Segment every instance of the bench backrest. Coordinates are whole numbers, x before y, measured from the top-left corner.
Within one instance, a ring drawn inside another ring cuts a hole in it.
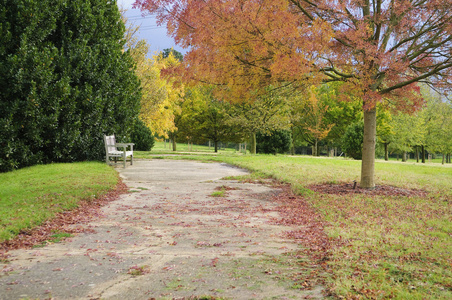
[[[115,135],[107,136],[104,135],[105,148],[106,148],[107,153],[113,152],[117,150],[115,146],[116,142],[115,139]]]

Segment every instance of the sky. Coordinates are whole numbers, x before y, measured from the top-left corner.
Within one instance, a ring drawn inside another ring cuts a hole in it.
[[[122,7],[127,10],[126,12],[126,16],[130,22],[135,24],[136,26],[140,26],[138,33],[139,39],[145,39],[150,46],[150,55],[158,53],[164,49],[169,48],[173,48],[183,54],[187,51],[175,45],[175,43],[173,39],[167,35],[166,28],[165,26],[157,26],[154,17],[149,15],[143,17],[142,12],[138,9],[132,9],[132,5],[136,0],[117,0],[118,6],[120,8]]]

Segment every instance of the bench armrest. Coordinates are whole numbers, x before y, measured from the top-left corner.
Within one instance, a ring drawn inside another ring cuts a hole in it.
[[[130,146],[132,151],[133,151],[133,149],[134,143],[117,143],[113,146],[117,147],[121,147],[126,148]]]

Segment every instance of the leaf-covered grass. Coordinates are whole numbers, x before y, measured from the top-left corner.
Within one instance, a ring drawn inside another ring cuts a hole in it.
[[[411,299],[452,299],[452,165],[429,165],[376,161],[376,184],[395,186],[400,188],[424,190],[428,193],[426,197],[376,196],[361,194],[335,195],[313,192],[307,188],[312,184],[359,181],[361,161],[328,158],[251,155],[241,156],[222,155],[217,157],[187,157],[191,159],[219,160],[243,167],[291,184],[294,191],[301,193],[324,218],[329,224],[325,229],[333,244],[328,265],[331,271],[331,275],[328,280],[330,290],[338,296],[350,299],[382,299],[386,298]]]
[[[117,185],[119,178],[115,170],[103,163],[95,162],[84,162],[81,163],[41,165],[10,172],[0,174],[0,242],[11,239],[19,233],[35,227],[52,218],[59,212],[75,208],[81,200],[89,200],[105,194]]]

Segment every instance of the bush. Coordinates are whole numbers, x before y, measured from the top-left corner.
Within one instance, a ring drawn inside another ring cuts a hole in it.
[[[135,122],[131,138],[133,143],[135,144],[134,146],[134,150],[146,151],[150,151],[153,147],[155,142],[154,137],[151,130],[146,126],[142,120],[139,119]]]
[[[289,131],[281,130],[276,130],[267,135],[259,133],[256,134],[256,152],[259,153],[271,154],[284,153],[288,152],[290,150],[291,142],[291,135]]]
[[[341,146],[343,151],[349,156],[355,159],[362,159],[363,136],[364,134],[364,125],[363,121],[359,121],[359,122],[352,124],[348,126],[344,135],[342,138],[342,142]]]
[[[139,81],[133,70],[134,63],[129,53],[123,51],[123,36],[125,28],[115,1],[95,0],[56,1],[51,0],[4,0],[0,4],[0,79],[0,173],[37,164],[93,160],[101,160],[104,154],[103,135],[114,133],[118,136],[129,137],[132,129],[129,125],[139,113],[140,97]]]

